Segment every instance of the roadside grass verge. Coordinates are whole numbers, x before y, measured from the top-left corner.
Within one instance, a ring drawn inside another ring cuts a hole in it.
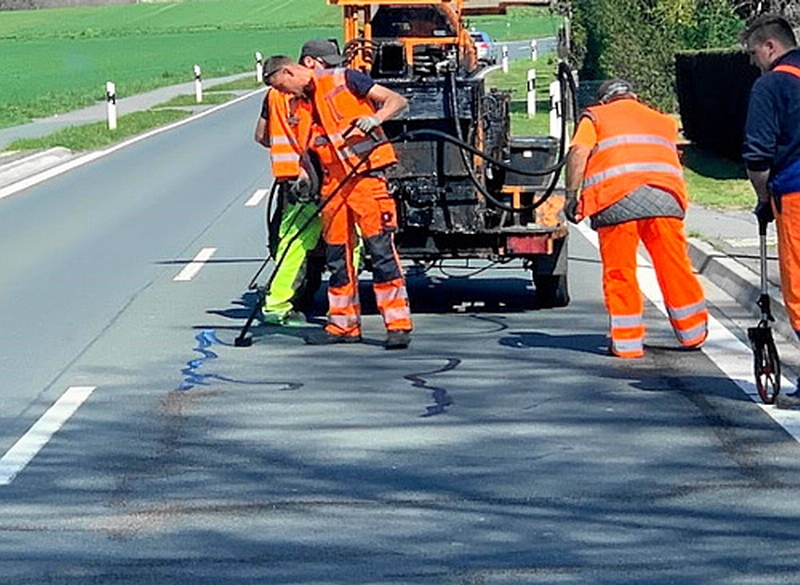
[[[684,167],[684,175],[690,196],[690,200],[694,203],[710,207],[725,208],[751,208],[755,205],[756,197],[747,177],[743,162],[736,162],[700,149],[692,144],[683,148],[682,162]]]
[[[213,92],[222,91],[247,91],[259,89],[264,87],[262,81],[256,80],[254,74],[250,76],[244,76],[235,80],[210,86],[207,91]]]
[[[139,37],[133,36],[78,39],[53,38],[38,40],[0,40],[0,52],[3,56],[3,81],[0,85],[0,128],[27,123],[31,120],[85,107],[105,99],[105,85],[107,81],[115,81],[118,97],[123,98],[165,86],[188,82],[194,80],[193,65],[198,63],[206,80],[254,70],[254,51],[261,51],[265,57],[274,53],[296,54],[304,41],[311,37],[329,37],[337,29],[307,28],[276,31],[226,30],[197,33],[175,33]]]
[[[513,136],[549,136],[549,99],[548,86],[555,78],[556,65],[553,55],[541,55],[537,62],[529,59],[516,59],[509,62],[509,73],[504,73],[500,67],[486,76],[486,82],[487,88],[511,91],[511,130]],[[527,73],[529,69],[535,69],[537,73],[537,103],[536,114],[532,119],[527,116]]]
[[[154,106],[153,109],[180,107],[196,107],[199,105],[218,105],[231,100],[236,96],[232,93],[204,91],[202,104],[198,104],[194,94],[185,94],[176,96],[161,104]]]
[[[149,110],[131,113],[119,117],[117,130],[108,130],[107,122],[99,122],[65,128],[43,137],[19,139],[12,142],[5,149],[11,151],[22,150],[41,150],[60,146],[75,151],[84,151],[104,148],[154,128],[175,122],[189,116],[191,112],[187,110],[175,109],[153,109]]]

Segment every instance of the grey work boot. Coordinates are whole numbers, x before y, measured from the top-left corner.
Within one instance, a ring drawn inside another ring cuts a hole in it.
[[[410,331],[404,330],[392,330],[387,332],[386,340],[384,346],[387,350],[400,349],[406,349],[410,342]]]
[[[305,343],[308,345],[324,345],[360,343],[362,339],[361,335],[338,335],[330,333],[326,330],[314,331],[305,337]]]

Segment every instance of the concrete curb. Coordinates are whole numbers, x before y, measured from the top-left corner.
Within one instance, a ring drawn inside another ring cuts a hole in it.
[[[20,153],[22,156],[7,155],[0,158],[0,188],[5,187],[24,179],[31,175],[54,167],[67,161],[77,155],[67,148],[59,147],[49,149],[32,153]]]
[[[755,304],[760,294],[760,275],[702,240],[695,238],[689,238],[689,256],[696,271],[727,293],[741,306],[750,311],[756,319],[760,318],[760,309]],[[771,307],[775,320],[771,325],[772,329],[794,343],[798,340],[794,330],[790,324],[782,297],[774,286],[770,286],[769,291]]]

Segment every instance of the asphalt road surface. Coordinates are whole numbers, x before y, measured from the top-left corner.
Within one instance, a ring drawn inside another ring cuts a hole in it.
[[[606,315],[602,305],[598,253],[587,228],[572,230],[570,246],[571,305],[553,310],[532,310],[529,276],[517,266],[453,265],[409,278],[415,333],[408,351],[386,352],[381,346],[383,329],[364,288],[366,343],[326,348],[304,346],[301,329],[254,328],[251,348],[232,347],[254,298],[246,286],[264,256],[263,202],[256,193],[269,186],[264,152],[250,140],[260,98],[254,97],[143,141],[0,201],[0,321],[4,335],[0,339],[0,581],[5,584],[170,583],[290,584],[743,583],[797,583],[799,571],[800,451],[794,438],[745,393],[749,359],[730,299],[708,284],[716,320],[706,351],[680,352],[656,301],[647,303],[648,350],[643,360],[625,361],[605,356]]]

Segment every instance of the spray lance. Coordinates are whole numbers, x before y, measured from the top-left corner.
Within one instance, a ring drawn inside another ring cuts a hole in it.
[[[260,288],[257,283],[258,279],[271,258],[271,254],[267,256],[249,283],[248,290],[256,290],[258,294],[252,310],[239,334],[234,341],[235,347],[250,347],[253,342],[253,338],[247,335],[261,308],[270,290],[271,286],[293,243],[304,233],[343,188],[357,173],[360,168],[368,159],[373,149],[384,142],[378,142],[373,148],[365,152],[342,180],[330,194],[320,202],[313,214],[308,217],[287,242],[282,253],[276,260],[271,272],[264,286]],[[356,127],[357,122],[353,121],[349,128],[342,134],[345,139]],[[339,201],[337,211],[346,201],[346,196]]]

